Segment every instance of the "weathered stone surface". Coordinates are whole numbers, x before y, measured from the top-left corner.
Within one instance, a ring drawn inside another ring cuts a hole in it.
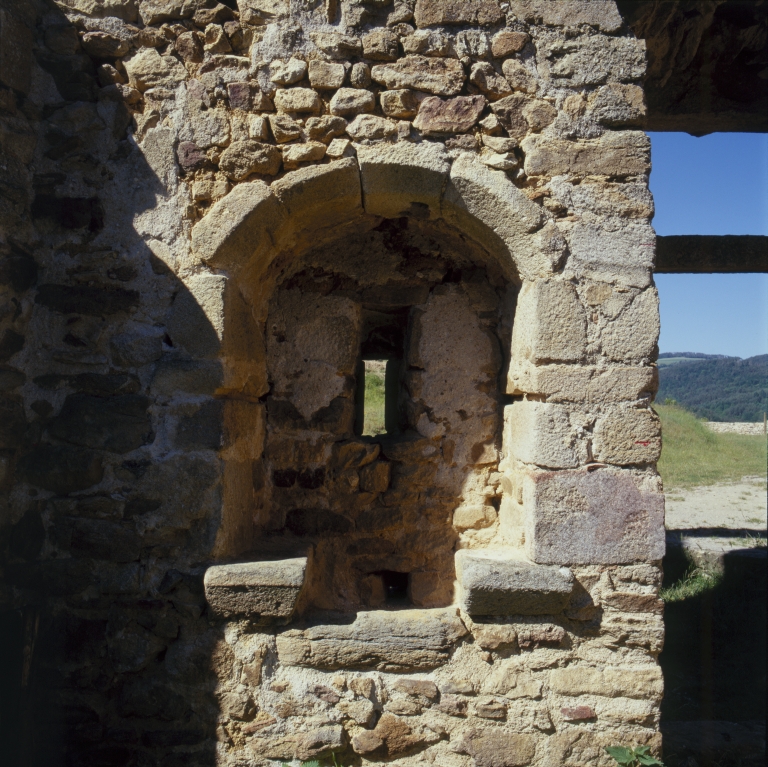
[[[331,90],[341,87],[345,79],[346,71],[343,64],[328,62],[317,60],[312,60],[309,64],[309,79],[312,87],[321,90]]]
[[[88,54],[97,58],[118,58],[126,54],[130,48],[130,41],[115,36],[108,33],[95,31],[96,32],[86,32],[82,37],[82,44],[84,49]]]
[[[628,176],[644,174],[650,172],[650,141],[644,133],[635,131],[610,131],[598,139],[571,141],[534,136],[527,137],[521,144],[525,153],[525,170],[527,175],[560,175],[583,176],[589,175]]]
[[[419,112],[413,124],[420,131],[427,136],[456,133],[464,133],[471,129],[480,117],[486,103],[483,96],[461,96],[446,100],[435,97],[429,97],[423,100],[419,108]]]
[[[523,109],[530,102],[528,98],[520,94],[512,94],[492,103],[491,107],[499,122],[507,132],[510,137],[519,141],[529,132],[529,125],[523,114]],[[518,81],[510,80],[511,87],[517,87]]]
[[[530,36],[526,33],[507,29],[504,29],[495,34],[492,40],[492,53],[495,58],[505,58],[523,49],[530,40]]]
[[[658,416],[649,408],[620,407],[611,409],[599,418],[594,426],[593,453],[595,460],[618,465],[642,464],[656,462],[661,455],[661,426]]]
[[[307,72],[307,63],[300,59],[293,57],[286,62],[281,60],[272,61],[269,66],[270,80],[275,83],[281,85],[289,85],[298,82],[304,77]]]
[[[318,94],[313,89],[302,87],[296,87],[288,89],[279,89],[275,92],[274,99],[274,105],[278,112],[291,113],[316,113],[321,110],[322,102]]]
[[[611,127],[622,126],[626,127],[641,124],[647,113],[644,92],[640,86],[614,83],[600,87],[588,105],[592,117],[603,124]]]
[[[347,127],[347,134],[356,140],[372,140],[389,138],[394,137],[397,133],[397,128],[396,124],[385,118],[369,114],[363,114],[356,117]]]
[[[187,72],[183,65],[176,59],[170,56],[162,56],[153,48],[145,48],[128,58],[124,62],[130,85],[141,92],[156,87],[174,88],[177,84],[187,79]]]
[[[557,110],[552,104],[542,99],[531,99],[523,108],[522,113],[530,128],[533,132],[538,132],[553,122],[557,115]]]
[[[482,25],[498,23],[503,17],[503,12],[496,0],[467,0],[463,3],[459,0],[417,0],[414,14],[416,23],[419,28],[455,24],[477,24]]]
[[[328,165],[312,166],[290,172],[271,186],[272,191],[281,202],[287,216],[288,223],[283,232],[293,239],[298,231],[311,238],[313,230],[326,228],[355,217],[362,211],[359,169],[354,159],[342,159]],[[374,116],[357,116],[356,121]]]
[[[537,81],[534,73],[529,70],[522,62],[515,59],[509,59],[503,62],[502,70],[510,91],[520,91],[533,94],[537,89]],[[498,107],[499,120],[504,120],[513,126],[517,124],[513,114],[520,110],[521,101],[518,97]]]
[[[353,750],[358,754],[365,755],[373,752],[383,747],[384,743],[383,739],[373,731],[363,731],[354,736],[351,741]]]
[[[204,581],[206,599],[213,615],[221,619],[242,616],[258,620],[285,620],[290,618],[293,614],[306,577],[307,557],[301,557],[285,560],[219,565],[207,568]]]
[[[541,699],[543,690],[543,680],[541,676],[536,677],[529,672],[523,671],[511,664],[502,662],[494,665],[493,671],[483,680],[481,691],[486,694],[502,695],[507,698],[512,699],[528,698],[533,699]]]
[[[470,81],[475,85],[492,101],[502,98],[512,93],[513,89],[505,78],[494,69],[491,65],[486,62],[478,62],[473,65],[470,74]]]
[[[374,66],[371,70],[371,76],[374,81],[386,86],[390,90],[406,88],[412,88],[441,96],[454,96],[461,92],[465,78],[464,70],[458,60],[446,58],[436,58],[414,55],[405,57],[394,63]]]
[[[310,732],[298,738],[295,755],[299,760],[319,759],[329,756],[333,753],[343,751],[347,742],[347,734],[341,725],[329,725]]]
[[[376,611],[360,613],[352,624],[314,626],[303,631],[295,630],[284,632],[277,637],[278,654],[282,663],[291,666],[303,666],[326,669],[349,668],[374,668],[391,671],[434,668],[447,660],[457,640],[467,633],[455,610],[450,608],[435,610],[405,610],[396,612]]]
[[[348,299],[335,296],[320,297],[310,306],[299,291],[282,291],[278,300],[270,312],[272,327],[267,337],[267,358],[273,396],[289,401],[305,419],[311,419],[322,407],[328,407],[332,400],[344,392],[344,375],[354,375],[360,326],[360,307]]]
[[[541,209],[521,192],[503,172],[491,170],[474,157],[465,153],[452,162],[450,180],[443,197],[443,215],[498,255],[505,269],[511,268],[527,279],[549,275],[562,258],[565,243],[559,248],[542,247],[541,241],[527,236],[541,228],[543,217]],[[547,232],[545,226],[539,234],[539,238]]]
[[[456,574],[462,590],[460,600],[462,610],[471,615],[533,615],[558,613],[565,607],[573,587],[573,574],[566,568],[549,567],[512,559],[505,550],[489,550],[473,551],[464,549],[456,553]]]
[[[579,361],[586,353],[586,313],[573,286],[568,282],[557,280],[541,280],[524,284],[519,296],[512,341],[513,357],[527,359],[537,364],[553,362]]]
[[[589,421],[585,413],[557,404],[524,400],[505,407],[505,435],[509,440],[514,456],[522,462],[552,469],[574,468],[587,462],[589,458],[583,425]]]
[[[399,52],[398,37],[392,31],[385,29],[380,29],[363,36],[362,40],[363,50],[363,54],[367,59],[389,61],[393,61],[397,59]]]
[[[597,35],[567,40],[555,40],[548,45],[542,46],[541,51],[544,55],[543,73],[555,81],[559,87],[577,87],[598,85],[608,82],[628,82],[640,80],[645,73],[645,40],[626,37],[611,37]]]
[[[570,0],[563,2],[556,0],[512,0],[509,12],[527,21],[535,22],[539,21],[548,26],[576,26],[584,24],[596,27],[605,32],[612,33],[618,31],[623,22],[614,0]]]
[[[401,39],[401,43],[406,54],[420,54],[428,56],[436,56],[440,57],[452,55],[452,44],[449,38],[445,35],[438,31],[430,30],[418,30]]]
[[[139,304],[139,292],[109,285],[66,285],[48,284],[38,286],[35,302],[55,311],[67,314],[84,314],[94,316],[112,315],[121,312],[128,312]]]
[[[311,39],[315,45],[326,53],[335,58],[342,58],[357,55],[361,55],[363,51],[362,44],[359,38],[353,36],[336,33],[319,33],[315,32],[310,34]]]
[[[435,216],[439,215],[442,192],[450,169],[449,157],[440,144],[412,144],[408,142],[399,142],[390,146],[358,147],[357,154],[360,168],[365,209],[367,213],[394,218],[416,211]]]
[[[665,552],[664,515],[664,496],[657,490],[643,483],[643,479],[627,471],[618,471],[605,468],[592,471],[537,472],[526,475],[523,482],[523,497],[526,519],[526,550],[533,561],[544,564],[563,564],[622,563],[660,560]]]
[[[383,91],[379,96],[383,113],[388,117],[405,119],[414,117],[418,110],[418,102],[413,91],[406,89],[401,90]]]
[[[372,92],[364,89],[348,88],[339,88],[331,100],[329,107],[332,114],[338,116],[352,115],[374,111],[375,104],[375,98]]]
[[[260,245],[270,243],[269,233],[281,220],[280,203],[263,181],[254,181],[236,185],[232,192],[214,205],[207,214],[192,230],[192,251],[202,262],[233,265],[242,264],[244,254],[258,251]]]
[[[278,150],[273,146],[250,139],[235,141],[221,154],[220,167],[230,179],[237,181],[243,180],[253,173],[264,175],[276,175],[280,169],[281,161],[281,156]]]
[[[579,667],[572,667],[553,670],[550,674],[549,682],[552,689],[558,693],[571,696],[584,695],[595,695],[609,697],[622,697],[659,700],[663,692],[663,680],[661,669],[656,665],[645,667],[625,667],[620,668],[606,667],[601,668]]]
[[[301,163],[317,161],[321,159],[325,156],[327,147],[324,143],[315,141],[308,141],[310,142],[287,145],[283,150],[282,156],[283,160],[283,165],[286,170],[291,170],[299,167]]]
[[[501,729],[470,730],[455,747],[462,753],[470,755],[473,759],[475,767],[522,767],[531,763],[534,757],[536,748],[534,737],[528,734],[508,733]]]
[[[408,365],[421,371],[411,373],[408,380],[409,392],[416,403],[430,403],[429,417],[422,417],[416,427],[425,438],[444,433],[454,444],[451,463],[460,466],[492,463],[498,458],[492,440],[496,429],[497,402],[489,393],[489,384],[498,373],[500,362],[498,348],[479,322],[467,295],[459,289],[446,286],[433,292],[414,318],[406,354]],[[461,378],[450,388],[443,385],[449,375],[449,365],[454,375],[457,368],[462,370]],[[463,418],[468,411],[476,416],[472,419]]]
[[[75,447],[44,445],[32,450],[19,460],[18,474],[28,483],[58,493],[74,492],[85,489],[99,483],[103,476],[103,466],[101,457],[94,451]]]
[[[660,331],[660,324],[658,294],[655,288],[648,288],[637,296],[618,316],[609,323],[603,334],[602,342],[604,351],[610,358],[619,362],[629,362],[650,360],[654,353]]]
[[[325,115],[324,116],[308,118],[305,124],[305,128],[307,135],[310,140],[321,141],[328,144],[334,137],[342,135],[345,131],[347,126],[347,121],[340,117]]]
[[[269,115],[268,120],[273,135],[277,144],[281,144],[291,141],[300,137],[302,131],[301,124],[289,116],[284,114],[279,114],[275,115]]]
[[[48,428],[49,434],[57,439],[88,448],[98,448],[118,453],[125,453],[149,443],[154,439],[151,419],[147,411],[149,399],[143,395],[133,394],[117,397],[104,398],[78,394],[68,396],[60,413],[51,423]]]

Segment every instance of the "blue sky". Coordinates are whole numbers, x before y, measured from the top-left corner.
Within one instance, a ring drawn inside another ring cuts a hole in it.
[[[697,138],[683,133],[650,133],[653,165],[650,182],[657,209],[653,224],[658,235],[693,234],[768,234],[768,134],[719,133]],[[745,357],[768,353],[768,274],[740,275],[655,275],[661,303],[661,335],[659,345],[661,352],[691,351]]]

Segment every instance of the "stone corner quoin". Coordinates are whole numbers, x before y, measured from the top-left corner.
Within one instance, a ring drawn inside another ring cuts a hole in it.
[[[660,752],[661,560],[664,554],[664,498],[656,466],[662,444],[654,409],[659,322],[645,97],[646,44],[632,35],[612,0],[434,0],[292,4],[279,0],[61,0],[43,12],[14,6],[0,11],[0,127],[7,179],[0,191],[0,289],[9,311],[0,316],[0,531],[4,537],[0,607],[40,617],[31,663],[36,679],[57,678],[56,696],[33,685],[28,711],[62,714],[51,747],[75,764],[115,757],[127,763],[170,763],[212,753],[223,766],[319,759],[447,763],[470,767],[609,764],[604,746],[633,742]],[[386,435],[365,434],[364,369],[383,359]]]

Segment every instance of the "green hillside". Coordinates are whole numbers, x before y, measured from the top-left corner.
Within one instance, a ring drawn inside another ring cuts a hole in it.
[[[766,476],[766,439],[762,436],[714,433],[696,416],[677,405],[657,405],[653,407],[660,416],[662,427],[662,454],[657,467],[664,481],[665,490],[740,480],[744,476]]]
[[[666,364],[659,368],[660,387],[656,399],[659,404],[669,399],[676,401],[698,416],[713,421],[724,421],[759,422],[763,420],[763,413],[768,411],[768,355],[761,355],[742,360],[737,358],[697,359],[690,358],[680,359],[681,355],[665,358]],[[670,364],[672,359],[678,359],[677,363]]]

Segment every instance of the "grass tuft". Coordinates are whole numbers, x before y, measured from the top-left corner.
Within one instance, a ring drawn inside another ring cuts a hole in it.
[[[676,404],[656,404],[655,408],[661,419],[663,448],[658,467],[666,489],[699,486],[739,480],[745,476],[766,476],[766,437],[760,436],[715,433],[709,430],[704,422],[688,411]]]
[[[384,365],[377,361],[365,361],[364,423],[363,430],[364,435],[376,436],[385,433],[385,382]]]
[[[660,590],[660,597],[666,604],[684,601],[701,595],[716,588],[722,580],[722,574],[715,571],[704,569],[691,565],[684,575],[670,586]]]

